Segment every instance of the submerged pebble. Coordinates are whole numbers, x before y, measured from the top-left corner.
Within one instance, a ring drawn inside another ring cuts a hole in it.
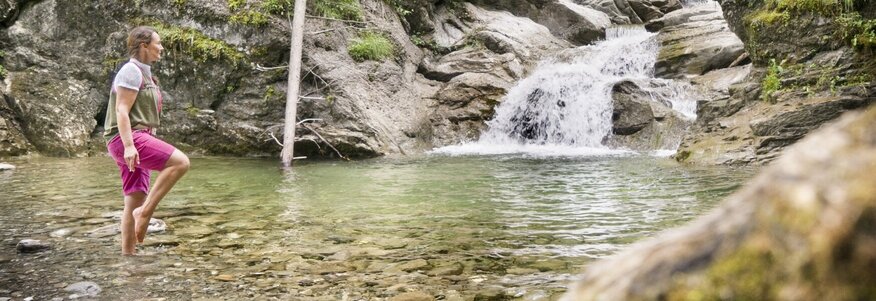
[[[43,251],[47,250],[51,248],[51,244],[43,241],[31,239],[23,239],[16,245],[16,249],[21,253],[34,253]]]

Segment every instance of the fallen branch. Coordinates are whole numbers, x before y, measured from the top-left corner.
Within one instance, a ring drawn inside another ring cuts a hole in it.
[[[327,145],[333,150],[334,150],[337,155],[341,158],[345,160],[349,161],[350,159],[342,155],[336,148],[317,132],[315,130],[304,124],[300,125],[309,130],[319,138]]]
[[[280,69],[287,69],[288,67],[288,65],[279,66],[273,67],[265,67],[258,64],[257,63],[255,69],[258,71],[262,71],[262,72],[271,70]]]
[[[307,122],[312,122],[321,121],[324,119],[316,118],[308,118],[310,119],[305,119],[298,122],[297,125],[300,125]]]
[[[342,27],[329,29],[313,32],[306,33],[309,35],[316,35],[325,33],[335,31],[353,28],[354,29],[358,29],[361,27],[353,26],[344,26]]]
[[[345,20],[332,18],[309,15],[306,15],[307,18],[317,19],[341,22],[359,24],[371,24],[375,22],[367,21],[363,21]]]

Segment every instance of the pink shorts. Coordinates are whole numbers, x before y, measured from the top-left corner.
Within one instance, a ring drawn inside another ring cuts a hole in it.
[[[119,135],[110,140],[107,146],[109,154],[116,162],[120,170],[124,196],[137,192],[148,193],[150,184],[150,171],[158,171],[163,170],[167,161],[176,149],[175,147],[153,136],[149,132],[142,130],[135,130],[133,133],[133,142],[139,154],[140,164],[136,166],[133,172],[129,170],[124,160],[124,145]]]

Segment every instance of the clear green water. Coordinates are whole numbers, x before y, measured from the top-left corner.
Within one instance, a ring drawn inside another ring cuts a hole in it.
[[[681,166],[670,160],[648,157],[583,158],[461,157],[428,156],[419,158],[383,159],[355,162],[305,162],[286,174],[271,160],[220,158],[193,159],[193,169],[161,204],[155,216],[167,222],[168,231],[149,235],[137,258],[119,256],[118,236],[88,235],[94,229],[119,223],[113,216],[122,208],[117,169],[109,158],[61,159],[11,159],[19,169],[0,173],[0,297],[47,299],[70,296],[62,288],[78,281],[92,281],[102,286],[101,300],[157,298],[184,300],[201,298],[234,299],[370,300],[387,298],[412,290],[448,300],[495,296],[532,300],[558,298],[573,277],[591,260],[612,254],[629,244],[700,216],[753,175],[754,169]],[[53,250],[35,254],[17,254],[14,244],[27,237],[52,242]],[[73,232],[65,237],[52,237],[62,229]]]

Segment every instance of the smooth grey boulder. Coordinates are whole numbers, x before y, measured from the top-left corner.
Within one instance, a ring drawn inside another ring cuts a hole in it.
[[[35,253],[45,251],[51,249],[52,245],[49,243],[44,241],[31,239],[25,239],[17,242],[16,249],[21,253]]]
[[[612,134],[605,139],[605,144],[613,147],[641,151],[669,150],[675,149],[694,120],[671,107],[671,103],[667,101],[673,91],[664,81],[658,80],[651,81],[623,81],[614,85],[612,89],[613,110],[612,119]]]
[[[14,170],[16,167],[13,165],[5,163],[0,163],[0,171],[10,170]]]
[[[64,288],[64,291],[72,293],[80,297],[95,297],[99,295],[102,290],[100,286],[93,282],[87,281],[82,282],[78,282],[70,285]]]
[[[616,135],[631,135],[641,130],[654,121],[654,115],[649,102],[641,97],[641,95],[634,95],[639,88],[632,82],[627,81],[616,85],[612,89],[613,106],[612,123],[612,133]]]

